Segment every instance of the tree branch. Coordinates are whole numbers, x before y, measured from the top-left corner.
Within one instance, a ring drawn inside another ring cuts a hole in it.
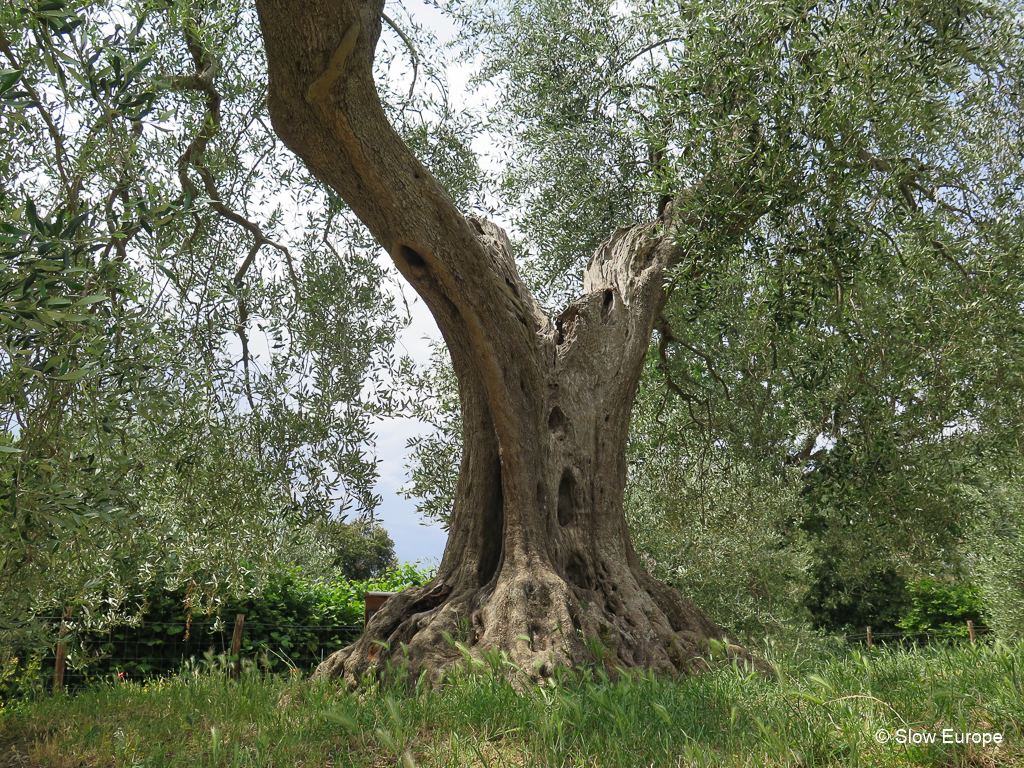
[[[403,41],[409,50],[413,73],[412,79],[407,98],[411,98],[413,94],[418,74],[418,55],[414,46],[411,40],[388,15],[382,12],[381,17]]]
[[[286,246],[267,237],[259,225],[238,213],[225,204],[212,174],[203,161],[207,147],[220,130],[222,98],[214,82],[217,72],[216,61],[194,30],[186,26],[185,33],[186,45],[192,57],[195,70],[194,74],[175,79],[175,85],[182,89],[202,91],[206,95],[203,125],[180,157],[178,163],[178,177],[183,190],[192,198],[197,197],[199,191],[188,177],[188,167],[193,168],[199,175],[212,209],[223,218],[246,230],[253,238],[253,243],[246,256],[237,269],[233,278],[239,320],[235,330],[241,344],[246,396],[251,409],[256,409],[250,382],[250,356],[247,334],[248,312],[244,297],[243,279],[263,245],[270,245],[284,255],[293,289],[297,299],[302,295],[290,251]]]
[[[722,387],[727,401],[731,401],[731,391],[729,387],[716,370],[710,356],[704,353],[692,345],[680,339],[674,335],[668,322],[664,315],[660,315],[655,325],[661,336],[661,341],[659,345],[659,354],[663,344],[667,350],[668,344],[678,344],[702,359],[709,373]],[[663,360],[667,361],[667,355],[663,355]]]

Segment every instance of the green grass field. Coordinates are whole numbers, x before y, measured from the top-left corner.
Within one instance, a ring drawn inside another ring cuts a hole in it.
[[[421,766],[600,766],[604,768],[666,766],[1024,766],[1024,644],[963,644],[913,648],[860,650],[825,643],[764,652],[778,673],[772,681],[724,664],[705,675],[676,682],[648,677],[573,674],[542,685],[513,685],[502,671],[502,661],[451,676],[441,688],[370,686],[349,694],[332,684],[311,684],[298,676],[264,676],[251,669],[238,681],[228,680],[215,662],[145,684],[104,682],[75,695],[41,695],[7,704],[0,712],[0,766],[234,767]],[[954,743],[963,734],[1002,735],[1002,744]],[[945,728],[953,743],[942,743]]]

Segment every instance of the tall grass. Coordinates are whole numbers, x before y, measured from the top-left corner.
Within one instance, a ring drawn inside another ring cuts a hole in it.
[[[1024,765],[1021,730],[1024,719],[1024,645],[992,644],[861,650],[825,645],[766,650],[777,675],[770,680],[725,663],[705,675],[676,682],[647,675],[610,677],[602,672],[571,673],[542,685],[514,685],[500,656],[450,675],[441,687],[370,685],[350,694],[334,683],[310,683],[299,676],[264,676],[252,669],[238,681],[229,680],[215,664],[144,684],[108,682],[73,696],[42,696],[8,705],[0,714],[0,750],[27,755],[30,765],[64,768],[75,766],[187,767],[298,766],[601,766],[607,768],[665,766],[953,766]],[[941,730],[1003,734],[1002,745],[941,744]],[[937,734],[937,744],[878,743],[876,733],[895,735],[898,729]]]

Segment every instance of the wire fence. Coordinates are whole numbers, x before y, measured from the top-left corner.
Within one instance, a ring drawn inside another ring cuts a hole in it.
[[[313,625],[246,623],[240,617],[234,626],[221,620],[185,620],[94,630],[59,617],[53,617],[54,626],[62,627],[62,640],[53,649],[23,650],[19,688],[76,690],[103,680],[141,680],[174,674],[188,668],[225,669],[245,663],[266,672],[309,673],[328,655],[354,642],[363,633],[363,625]],[[940,642],[974,642],[991,634],[990,628],[967,622],[929,631],[875,631],[867,626],[864,632],[838,636],[847,643],[873,646],[913,644],[924,645]],[[0,684],[0,699],[6,693]]]
[[[363,625],[317,625],[238,623],[241,634],[234,653],[233,644],[236,627],[222,621],[192,620],[94,630],[64,621],[62,639],[54,648],[21,651],[22,671],[19,687],[78,689],[101,680],[140,680],[174,674],[186,668],[225,668],[237,659],[267,672],[309,672],[329,654],[352,643],[362,634]]]
[[[975,626],[973,622],[969,620],[960,625],[950,625],[940,629],[912,632],[899,630],[878,632],[867,626],[862,633],[843,635],[842,639],[850,643],[860,643],[870,646],[878,644],[911,642],[922,645],[939,641],[955,641],[960,640],[975,642],[978,638],[992,634],[992,629],[982,625]]]

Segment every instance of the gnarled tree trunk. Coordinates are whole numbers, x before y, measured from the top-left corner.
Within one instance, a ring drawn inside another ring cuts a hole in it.
[[[385,603],[358,642],[326,659],[316,674],[358,681],[366,671],[380,671],[390,657],[404,653],[412,680],[425,671],[431,676],[461,658],[444,636],[462,641],[473,652],[497,647],[528,674],[546,676],[557,666],[604,658],[608,666],[643,667],[665,672],[693,670],[711,638],[722,639],[722,630],[685,598],[646,574],[632,547],[624,517],[625,447],[630,413],[653,328],[664,302],[663,271],[679,257],[671,204],[657,223],[618,230],[596,251],[586,271],[583,295],[552,321],[540,309],[518,275],[504,231],[489,222],[464,217],[386,121],[372,80],[372,60],[380,29],[381,0],[257,0],[269,66],[269,105],[276,132],[319,178],[333,186],[369,228],[432,311],[450,351],[459,385],[464,429],[464,446],[448,544],[437,576],[425,587],[408,589]]]

